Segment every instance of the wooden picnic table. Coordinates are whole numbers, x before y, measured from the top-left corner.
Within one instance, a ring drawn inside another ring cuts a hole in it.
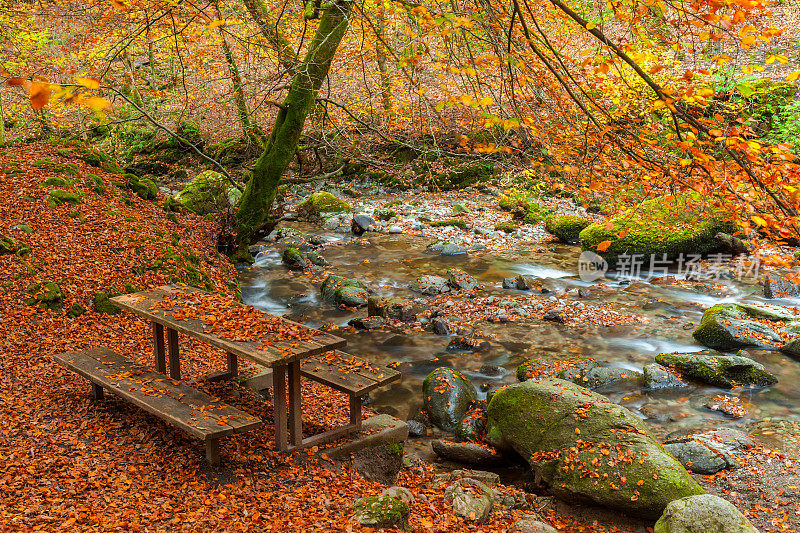
[[[169,361],[169,376],[178,381],[181,377],[178,341],[178,332],[193,337],[227,352],[227,371],[212,374],[206,378],[213,380],[234,378],[238,373],[238,356],[272,369],[273,374],[275,434],[276,445],[279,450],[285,451],[333,438],[343,432],[336,429],[304,440],[302,436],[302,411],[300,391],[301,361],[306,358],[343,347],[347,343],[344,339],[316,330],[310,338],[291,339],[272,342],[268,337],[251,340],[233,340],[208,331],[201,319],[189,317],[177,319],[172,314],[177,310],[168,306],[171,295],[208,294],[198,289],[182,285],[168,285],[152,290],[128,294],[110,298],[115,305],[150,321],[152,325],[155,365],[156,371],[166,373],[164,328],[167,334],[166,351]],[[265,313],[264,319],[271,321],[278,320],[288,328],[312,329],[304,325]],[[245,306],[231,298],[229,306]],[[288,375],[288,396],[286,380]],[[289,438],[287,442],[287,422]]]

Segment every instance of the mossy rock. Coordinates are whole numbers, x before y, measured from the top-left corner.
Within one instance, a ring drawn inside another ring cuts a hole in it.
[[[38,305],[46,309],[53,310],[59,309],[63,303],[63,294],[59,285],[52,281],[45,281],[33,284],[28,287],[25,292],[29,295],[23,302],[27,305]]]
[[[43,170],[54,170],[57,164],[51,159],[46,158],[35,161],[30,165],[36,168]]]
[[[423,398],[423,408],[434,425],[446,431],[454,431],[466,415],[469,409],[477,400],[477,393],[471,382],[458,371],[444,367],[440,367],[431,372],[425,379],[422,386]]]
[[[284,250],[282,256],[282,261],[285,266],[291,270],[303,270],[307,268],[311,265],[310,261],[306,257],[299,249],[291,247]]]
[[[39,186],[45,187],[49,186],[58,187],[63,187],[67,188],[72,186],[72,181],[56,176],[52,176],[47,178],[43,181],[39,183]]]
[[[322,191],[318,191],[299,204],[297,210],[298,216],[315,220],[321,218],[321,214],[326,213],[331,213],[352,212],[352,208],[349,203],[344,200],[340,199],[328,192]]]
[[[222,211],[236,205],[241,197],[241,192],[236,188],[220,173],[208,170],[199,174],[181,191],[173,198],[190,211],[200,215],[205,215]]]
[[[738,386],[750,386],[765,387],[777,383],[777,378],[766,370],[764,366],[746,357],[738,355],[730,356],[709,350],[692,353],[658,354],[655,359],[658,364],[678,370],[686,377],[715,386],[728,389]]]
[[[519,229],[518,225],[508,222],[502,222],[504,223],[499,223],[495,226],[494,230],[506,233],[513,233]]]
[[[72,318],[76,318],[84,314],[87,310],[80,304],[74,303],[67,312],[67,317]]]
[[[545,229],[563,242],[568,243],[573,243],[578,242],[580,232],[585,228],[591,225],[591,221],[575,215],[551,215],[544,218],[545,225]]]
[[[34,229],[30,226],[26,224],[17,224],[13,226],[13,229],[18,230],[22,232],[27,234],[31,234],[34,233]]]
[[[385,208],[374,211],[374,215],[377,220],[387,221],[397,216],[396,210]]]
[[[467,230],[467,222],[462,219],[446,219],[432,222],[429,225],[432,227],[445,227],[449,226],[453,227],[457,227],[463,230]]]
[[[367,290],[356,286],[348,285],[336,289],[334,293],[334,303],[337,305],[342,305],[348,307],[361,307],[366,306],[368,302],[369,294]]]
[[[79,173],[77,165],[74,163],[61,163],[54,165],[56,166],[52,169],[56,172],[69,176],[77,176]]]
[[[721,245],[714,237],[719,232],[730,233],[736,230],[733,222],[729,220],[729,213],[714,207],[704,206],[701,198],[690,193],[677,196],[662,196],[645,201],[636,207],[628,210],[610,220],[609,230],[604,222],[591,224],[580,232],[579,237],[582,249],[596,252],[611,264],[616,264],[620,255],[641,255],[647,262],[651,256],[660,259],[675,260],[684,255],[701,255],[713,252]],[[612,241],[607,249],[598,252],[597,246],[604,241]],[[618,238],[621,232],[626,232],[623,238]]]
[[[540,194],[536,191],[532,191],[520,189],[511,189],[508,194],[502,195],[499,200],[499,207],[503,210],[510,212],[515,219],[524,221],[529,224],[537,224],[553,213],[550,209],[544,206],[539,203]]]
[[[122,310],[110,302],[109,298],[115,296],[119,295],[119,292],[111,291],[96,291],[93,297],[93,304],[95,312],[112,315],[120,313]]]
[[[60,189],[52,189],[47,196],[47,201],[51,207],[56,207],[63,204],[67,204],[75,206],[79,205],[82,197],[77,193]]]
[[[800,316],[787,312],[781,308],[767,305],[741,304],[727,303],[714,305],[705,311],[701,319],[700,325],[693,333],[693,337],[699,342],[707,347],[725,351],[751,346],[773,349],[779,348],[785,343],[776,330],[768,325],[755,319],[764,319],[779,322],[785,322],[800,321]]]
[[[89,184],[90,190],[100,195],[105,195],[106,191],[105,185],[102,179],[98,175],[94,174],[90,174],[86,176],[86,179]]]
[[[12,237],[0,234],[0,255],[15,255],[19,257],[24,257],[30,255],[31,249],[28,244]]]
[[[323,298],[328,301],[335,301],[335,294],[338,289],[346,286],[357,287],[357,288],[366,289],[366,285],[361,281],[336,275],[329,275],[322,283],[320,288]]]
[[[470,213],[470,210],[461,203],[455,203],[452,207],[451,211],[453,215],[459,215],[466,214]]]
[[[408,528],[408,517],[410,513],[410,507],[406,502],[387,495],[377,496],[364,497],[357,500],[353,507],[353,519],[363,526],[375,528],[398,528],[404,530]]]
[[[680,463],[666,452],[649,431],[643,421],[629,410],[594,392],[560,379],[527,380],[498,390],[489,402],[486,441],[502,450],[512,449],[527,461],[536,474],[549,484],[554,495],[567,501],[591,503],[650,519],[657,519],[672,500],[705,493]]]

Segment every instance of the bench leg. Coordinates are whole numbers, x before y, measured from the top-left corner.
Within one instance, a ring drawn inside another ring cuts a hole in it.
[[[170,377],[176,380],[181,380],[181,375],[178,342],[178,332],[170,328],[167,328],[168,353],[169,357],[169,373]]]
[[[154,351],[155,368],[157,372],[164,374],[166,371],[165,347],[164,334],[164,326],[155,322],[151,322]]]
[[[299,360],[288,364],[289,400],[289,428],[291,444],[299,447],[302,443],[302,415],[300,381],[300,365]]]
[[[210,439],[206,441],[206,458],[208,463],[212,466],[216,466],[220,464],[219,439]]]
[[[92,396],[95,400],[99,400],[103,398],[104,394],[104,390],[103,387],[93,382],[91,383],[92,389]]]
[[[230,378],[234,378],[238,376],[238,359],[237,354],[227,353],[227,367],[228,373]]]
[[[350,395],[350,423],[355,426],[356,431],[361,429],[362,415],[361,410],[362,404],[361,397],[354,395]]]
[[[287,415],[286,392],[286,368],[283,366],[276,366],[273,371],[274,409],[275,437],[277,450],[284,452],[288,450],[287,435]]]

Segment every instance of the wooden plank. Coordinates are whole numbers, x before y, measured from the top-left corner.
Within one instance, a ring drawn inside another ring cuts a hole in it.
[[[302,440],[302,409],[301,405],[300,370],[298,361],[288,364],[288,382],[289,416],[289,431],[291,444],[296,446],[301,444]]]
[[[151,322],[152,336],[153,337],[155,366],[156,371],[162,373],[166,373],[165,345],[164,334],[164,326],[155,322]]]
[[[198,320],[176,320],[164,310],[154,307],[168,294],[178,292],[190,293],[202,292],[197,289],[180,286],[166,286],[154,290],[118,296],[110,299],[115,305],[139,316],[198,339],[202,341],[270,368],[319,353],[342,347],[346,344],[346,340],[321,332],[313,337],[315,342],[290,340],[276,343],[266,347],[258,348],[263,341],[233,341],[203,331],[203,324]],[[310,329],[306,326],[271,315],[267,316],[285,321],[288,325]]]
[[[372,365],[370,366],[379,368],[373,373],[362,367],[358,367],[358,373],[345,366],[340,366],[329,360],[314,356],[303,361],[301,372],[304,377],[320,382],[342,392],[353,395],[361,395],[401,378],[401,373],[395,370]],[[346,357],[348,359],[355,359],[349,354],[337,351],[337,355]]]
[[[359,430],[354,424],[347,424],[307,438],[303,439],[300,445],[287,447],[287,451],[306,448],[316,445],[323,444],[337,439]]]
[[[220,402],[201,392],[182,384],[176,384],[170,379],[105,348],[95,348],[81,352],[74,352],[52,356],[54,360],[113,393],[193,435],[205,440],[252,429],[261,425],[261,421],[256,417]]]
[[[273,370],[274,414],[275,435],[276,445],[279,451],[288,451],[287,434],[287,414],[286,391],[286,366],[276,366]]]
[[[173,379],[180,380],[181,378],[178,337],[178,332],[171,328],[167,328],[167,333],[168,354],[169,362],[169,374]]]

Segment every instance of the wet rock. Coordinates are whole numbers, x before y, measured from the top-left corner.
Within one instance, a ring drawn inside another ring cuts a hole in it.
[[[726,303],[713,306],[705,311],[701,319],[700,325],[693,333],[693,337],[699,342],[707,347],[725,351],[751,346],[772,349],[780,349],[784,343],[779,334],[770,326],[753,319],[763,319],[780,322],[795,323],[800,320],[800,316],[783,308],[769,305],[741,304]]]
[[[551,321],[553,322],[562,323],[566,322],[566,317],[564,311],[561,309],[551,309],[544,313],[543,320]]]
[[[456,290],[462,290],[469,291],[475,289],[477,286],[477,282],[475,278],[461,269],[454,268],[447,271],[447,277],[449,285]]]
[[[727,233],[720,232],[716,234],[714,238],[718,244],[718,250],[723,253],[734,255],[745,254],[749,252],[749,247],[745,241],[737,237],[735,237]]]
[[[434,440],[431,444],[434,452],[439,456],[445,459],[469,465],[482,466],[490,466],[503,464],[504,460],[502,455],[498,451],[488,447],[482,446],[473,442],[453,442],[445,440]]]
[[[358,499],[355,503],[353,509],[354,513],[353,520],[364,526],[379,528],[391,528],[408,529],[408,517],[410,513],[410,509],[407,503],[398,499],[388,496],[372,496]]]
[[[359,307],[366,306],[369,295],[368,290],[355,286],[345,286],[337,289],[334,293],[334,302],[338,305],[342,305],[348,307]]]
[[[544,219],[546,231],[557,237],[561,241],[567,243],[574,243],[578,242],[580,233],[583,229],[592,224],[592,221],[584,218],[573,215],[549,215]]]
[[[439,276],[427,275],[423,275],[416,279],[412,284],[411,289],[426,295],[436,295],[450,291],[450,287],[447,279]]]
[[[334,231],[334,230],[338,229],[341,224],[341,219],[335,216],[334,217],[330,217],[325,220],[322,225],[323,229],[330,231]]]
[[[508,277],[503,279],[502,284],[502,288],[505,289],[517,289],[517,282],[516,278],[512,278]]]
[[[385,326],[386,322],[385,318],[378,316],[370,316],[372,317],[359,318],[355,318],[348,321],[348,324],[359,330],[372,330],[379,329]]]
[[[306,254],[306,258],[314,265],[323,267],[328,266],[331,264],[327,260],[318,253],[313,251]]]
[[[467,253],[467,248],[453,243],[449,243],[444,244],[441,250],[440,254],[444,256],[449,256],[462,255]]]
[[[322,283],[320,287],[321,293],[324,299],[328,301],[335,301],[335,294],[337,290],[343,287],[354,287],[364,289],[366,289],[366,285],[361,281],[336,275],[329,275]]]
[[[459,469],[447,473],[437,474],[436,479],[444,481],[451,481],[465,479],[471,479],[476,480],[490,487],[497,486],[500,482],[500,476],[496,473],[482,470],[466,469]]]
[[[421,437],[427,435],[427,429],[424,423],[416,420],[408,420],[407,423],[409,430],[409,435],[416,437]]]
[[[445,502],[451,505],[455,514],[479,524],[484,522],[488,517],[491,511],[493,503],[493,491],[488,487],[475,479],[465,478],[455,482],[445,490]]]
[[[472,405],[463,419],[459,422],[454,431],[457,438],[462,441],[482,442],[486,432],[487,406],[487,402],[484,400],[477,401]]]
[[[298,217],[318,220],[326,214],[329,214],[352,211],[352,207],[345,201],[328,192],[323,191],[319,191],[312,194],[297,207]]]
[[[766,298],[777,298],[796,297],[800,296],[800,285],[797,284],[795,280],[791,279],[787,276],[780,277],[776,275],[769,275],[764,279],[763,288],[763,293]]]
[[[664,512],[655,525],[653,533],[758,533],[746,517],[731,503],[717,496],[702,494],[678,499],[669,503]]]
[[[282,261],[286,267],[292,270],[303,270],[309,267],[311,263],[303,253],[297,248],[290,247],[285,249],[282,255]]]
[[[631,370],[617,367],[593,366],[590,368],[583,367],[583,368],[576,367],[568,371],[561,372],[558,377],[569,380],[579,385],[593,390],[600,389],[610,386],[618,387],[623,386],[630,388],[637,388],[641,386],[643,381],[643,374],[635,370]]]
[[[402,234],[403,231],[401,226],[397,225],[392,225],[387,228],[387,233],[392,234]]]
[[[466,414],[470,407],[477,399],[477,393],[471,382],[459,372],[450,368],[440,367],[429,374],[423,382],[423,407],[430,421],[436,426],[446,431],[453,431]]]
[[[747,412],[747,404],[743,404],[739,397],[724,395],[717,395],[705,402],[704,407],[714,411],[720,412],[734,419],[739,419],[744,417]]]
[[[754,439],[737,430],[725,428],[708,432],[670,440],[664,442],[664,448],[689,470],[698,474],[709,475],[725,469],[737,469],[739,465],[734,456],[735,451],[751,448],[756,444]]]
[[[709,350],[699,352],[691,353],[659,354],[655,358],[657,363],[680,371],[685,376],[715,386],[728,389],[741,385],[750,385],[762,387],[771,385],[777,382],[777,378],[766,370],[763,365],[741,355],[731,356]]]
[[[676,389],[686,388],[690,386],[677,375],[671,372],[665,367],[656,363],[643,367],[643,385],[645,389],[653,390]]]
[[[501,377],[505,374],[505,370],[500,366],[488,363],[484,363],[479,369],[479,373],[492,377]]]
[[[467,335],[459,335],[452,339],[448,344],[446,348],[447,352],[480,352],[489,348],[490,342],[478,335],[474,334],[469,334]]]
[[[373,316],[380,316],[389,319],[399,320],[405,322],[412,322],[416,321],[416,314],[414,313],[413,306],[411,301],[403,298],[397,297],[388,298],[376,296],[371,296],[368,300],[368,315]]]
[[[543,287],[541,280],[533,277],[520,274],[516,278],[516,288],[519,290],[531,290],[541,292]]]
[[[449,323],[446,319],[437,317],[432,320],[431,323],[433,332],[437,335],[444,336],[450,335]]]
[[[391,497],[404,502],[409,503],[415,500],[413,493],[407,488],[400,486],[392,486],[382,491],[381,496],[386,496]]]
[[[647,518],[658,517],[670,501],[703,492],[679,462],[665,452],[652,436],[641,419],[626,408],[612,402],[605,397],[569,382],[558,379],[524,381],[497,391],[489,404],[486,441],[501,450],[511,448],[528,461],[535,474],[548,484],[556,496],[567,501],[590,502]],[[618,461],[602,451],[622,449],[629,460]],[[622,477],[637,481],[621,482]],[[653,471],[658,473],[654,480]]]
[[[372,218],[366,215],[359,214],[353,216],[351,223],[351,230],[354,235],[358,236],[363,235],[363,233],[367,231],[372,230],[376,227],[376,221]]]

